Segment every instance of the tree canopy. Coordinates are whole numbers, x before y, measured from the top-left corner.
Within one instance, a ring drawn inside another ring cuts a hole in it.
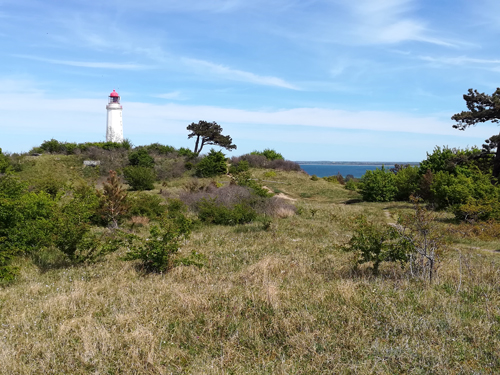
[[[457,122],[453,127],[460,130],[464,130],[470,126],[474,126],[478,123],[490,121],[494,123],[500,122],[500,88],[497,88],[493,94],[489,95],[484,93],[480,93],[476,90],[470,89],[463,97],[467,104],[468,111],[463,111],[452,116],[451,119]],[[485,155],[495,154],[493,161],[493,176],[498,178],[500,174],[500,148],[498,145],[500,139],[500,135],[494,135],[485,141],[486,143],[483,147],[483,151]]]
[[[215,122],[200,121],[197,123],[192,123],[187,126],[187,130],[192,132],[188,135],[188,139],[196,137],[194,152],[195,155],[199,155],[201,151],[205,145],[215,145],[226,149],[230,151],[238,147],[232,143],[232,138],[229,136],[222,135],[223,128]]]

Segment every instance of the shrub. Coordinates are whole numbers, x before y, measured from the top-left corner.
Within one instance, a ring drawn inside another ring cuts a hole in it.
[[[178,252],[180,245],[180,241],[189,237],[191,230],[191,221],[184,216],[178,216],[175,220],[164,218],[159,225],[155,225],[151,226],[148,237],[145,241],[138,237],[132,235],[128,237],[131,244],[129,252],[124,256],[123,260],[141,260],[144,268],[150,272],[164,272],[172,268],[174,264],[173,256]]]
[[[194,153],[194,152],[187,148],[182,147],[177,150],[178,155],[183,156],[189,159],[195,158],[198,155]]]
[[[159,143],[154,143],[147,146],[144,146],[144,148],[148,153],[151,152],[161,155],[166,155],[172,153],[173,153],[177,150],[172,146],[164,145],[162,145]]]
[[[279,153],[272,149],[266,149],[261,152],[257,151],[255,151],[251,152],[251,155],[259,155],[263,156],[268,160],[272,161],[273,160],[284,160],[283,156]]]
[[[387,171],[383,165],[382,168],[372,171],[368,170],[361,178],[360,190],[363,200],[375,202],[386,202],[394,200],[397,192],[397,189],[395,185],[395,174],[388,170]]]
[[[263,188],[261,184],[259,184],[256,180],[251,178],[251,174],[248,172],[243,172],[237,174],[233,176],[234,180],[233,180],[237,185],[251,188],[255,194],[261,197],[270,197],[274,195],[267,190]]]
[[[225,156],[221,151],[216,151],[213,149],[211,149],[208,155],[203,158],[196,166],[196,175],[200,177],[213,177],[218,175],[225,174],[227,170],[227,166]]]
[[[311,176],[310,180],[313,181],[317,181],[320,179],[316,176],[318,175],[315,175],[315,174]]]
[[[2,149],[0,147],[0,173],[6,173],[10,168],[10,164],[8,156],[7,156],[2,153]]]
[[[254,220],[257,215],[254,209],[249,204],[244,202],[235,204],[231,207],[228,207],[219,202],[215,199],[207,199],[203,198],[198,204],[198,216],[201,221],[221,225],[235,225],[248,223]]]
[[[272,170],[270,171],[268,171],[264,173],[264,177],[267,178],[273,178],[277,176],[276,172]]]
[[[404,201],[408,201],[410,197],[418,191],[420,179],[419,171],[419,167],[414,167],[407,165],[409,166],[404,166],[397,170],[394,183],[397,190],[395,197],[396,200]]]
[[[340,173],[339,171],[336,177],[338,179],[336,180],[340,183],[338,184],[345,185],[345,180],[341,174]]]
[[[154,165],[154,159],[148,153],[146,149],[142,148],[141,148],[129,154],[129,161],[130,165],[139,167],[152,168]]]
[[[355,222],[355,231],[348,243],[342,246],[342,250],[348,252],[356,251],[360,253],[356,264],[361,264],[367,262],[373,262],[373,268],[374,274],[378,274],[379,266],[382,261],[398,261],[402,263],[407,262],[407,255],[402,246],[395,246],[393,241],[396,237],[396,233],[391,227],[380,227],[367,221],[366,217],[362,215],[357,218]]]
[[[129,195],[127,202],[128,206],[129,204],[128,215],[129,217],[134,216],[141,216],[146,217],[150,219],[156,219],[160,217],[165,214],[167,208],[163,199],[158,195],[154,195],[140,192],[133,195]]]
[[[115,171],[109,171],[109,176],[106,183],[103,186],[103,191],[100,197],[100,206],[99,211],[104,221],[111,224],[113,228],[117,228],[121,219],[127,212],[129,207],[126,201],[127,197],[127,194],[121,185]]]
[[[346,181],[345,187],[346,189],[352,191],[356,191],[357,189],[357,184],[354,179],[350,179]]]
[[[235,164],[232,164],[230,168],[229,167],[229,171],[231,174],[235,174],[247,171],[250,169],[250,166],[247,160],[242,160]]]
[[[154,184],[156,177],[153,169],[151,168],[136,166],[131,166],[124,168],[123,172],[125,180],[132,190],[150,190],[154,189]]]

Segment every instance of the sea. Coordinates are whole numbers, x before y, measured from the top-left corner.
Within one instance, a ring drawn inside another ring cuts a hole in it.
[[[299,163],[302,169],[310,175],[316,175],[317,177],[336,176],[339,172],[344,178],[349,174],[354,176],[356,178],[360,178],[365,174],[368,169],[372,171],[378,168],[379,170],[382,166],[382,164],[372,164],[374,165],[366,164],[359,165],[353,164],[305,164]],[[385,168],[389,169],[394,167],[394,164],[384,164]]]

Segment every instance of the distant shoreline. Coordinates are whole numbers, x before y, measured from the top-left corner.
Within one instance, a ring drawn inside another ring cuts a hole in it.
[[[377,162],[357,161],[294,161],[300,165],[369,165],[373,166],[392,165],[398,164],[403,165],[409,164],[410,165],[419,165],[419,162]]]

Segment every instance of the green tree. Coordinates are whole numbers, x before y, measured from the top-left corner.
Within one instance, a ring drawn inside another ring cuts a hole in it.
[[[495,92],[490,95],[483,93],[479,93],[477,90],[469,89],[468,94],[462,95],[469,111],[463,111],[452,116],[451,119],[457,122],[453,127],[460,130],[464,130],[470,126],[474,126],[478,123],[491,121],[492,123],[496,123],[500,122],[500,88],[497,88]],[[500,139],[500,135],[496,135],[487,140],[483,148],[486,154],[490,154],[494,153],[493,166],[493,176],[498,178],[500,174],[500,148],[498,145]]]
[[[8,171],[10,166],[9,160],[8,156],[7,156],[2,153],[2,149],[0,147],[0,173],[4,173]]]
[[[231,137],[222,135],[223,128],[215,122],[200,121],[197,123],[192,123],[186,127],[191,132],[188,136],[188,140],[194,137],[196,138],[194,151],[193,151],[196,156],[198,156],[205,145],[216,145],[226,149],[229,151],[238,148],[232,142]]]
[[[103,191],[101,194],[101,201],[100,212],[103,218],[106,222],[110,223],[113,228],[118,228],[119,221],[127,212],[129,207],[127,203],[127,193],[122,187],[117,176],[115,171],[109,171],[109,176],[106,183],[103,184]]]
[[[202,177],[213,177],[218,175],[225,174],[227,170],[227,165],[226,161],[225,156],[221,151],[216,151],[213,149],[211,149],[208,155],[201,160],[196,166],[196,172],[197,176]]]
[[[368,170],[361,178],[360,189],[364,201],[381,202],[393,201],[398,191],[395,182],[396,178],[393,172],[386,170],[384,166],[381,167],[383,168],[372,171]]]

